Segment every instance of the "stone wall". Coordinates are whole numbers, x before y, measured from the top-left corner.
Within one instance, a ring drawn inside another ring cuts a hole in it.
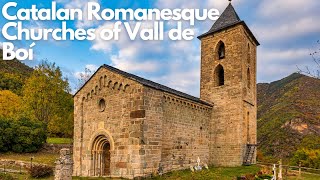
[[[161,162],[164,172],[188,168],[191,166],[195,166],[198,156],[204,164],[209,162],[209,124],[211,112],[211,107],[182,98],[169,94],[165,94],[164,99],[163,111],[164,115],[162,129],[162,139]]]
[[[161,159],[161,149],[163,142],[162,143],[163,121],[164,117],[163,116],[163,92],[150,88],[145,86],[143,90],[144,94],[143,99],[143,105],[146,113],[146,117],[141,124],[141,128],[143,131],[143,136],[141,143],[142,147],[140,151],[141,158],[142,176],[145,175],[157,173]]]
[[[145,118],[143,112],[143,86],[118,74],[108,71],[101,67],[95,74],[74,98],[75,104],[74,149],[74,175],[87,176],[93,176],[94,167],[93,164],[93,153],[92,149],[94,140],[97,136],[102,135],[106,137],[110,144],[110,151],[111,155],[110,162],[110,174],[107,176],[118,177],[124,177],[131,178],[135,174],[140,173],[140,153],[141,123]],[[99,103],[101,99],[105,99],[105,108],[101,109]]]
[[[45,153],[59,154],[61,149],[66,148],[71,150],[71,153],[73,149],[73,145],[71,144],[51,144],[45,143],[41,149],[40,148],[40,152]]]
[[[72,180],[73,162],[71,157],[71,153],[70,149],[64,148],[60,150],[60,157],[56,160],[55,164],[56,164],[55,168],[55,172],[54,179],[57,180]]]
[[[211,102],[215,104],[212,114],[212,118],[210,122],[211,129],[210,150],[210,163],[219,166],[238,166],[242,164],[247,143],[256,144],[256,113],[257,109],[256,104],[256,45],[242,25],[238,25],[228,29],[205,37],[201,39],[201,99]],[[224,69],[224,86],[217,86],[215,70],[220,64]],[[219,60],[217,55],[219,45],[222,41],[225,45],[225,58]],[[248,69],[250,68],[249,79],[247,75]],[[248,79],[250,84],[250,89],[248,86]],[[247,133],[249,137],[247,139]]]
[[[12,166],[21,167],[23,169],[27,169],[31,167],[31,162],[29,161],[14,160],[12,159],[0,159],[0,167],[3,168],[5,167],[3,166],[9,167],[7,166]],[[47,166],[47,164],[45,164],[33,162],[32,165],[38,165]]]

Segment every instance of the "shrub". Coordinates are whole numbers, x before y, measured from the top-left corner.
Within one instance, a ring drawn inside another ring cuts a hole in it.
[[[293,165],[297,166],[301,162],[302,167],[306,167],[319,169],[320,167],[320,149],[298,149],[294,154],[294,155],[291,159],[291,165]]]
[[[46,139],[46,135],[43,124],[26,118],[21,118],[18,120],[14,120],[10,119],[0,118],[0,132],[1,136],[0,141],[0,151],[3,152],[11,151],[19,153],[28,152],[34,152],[38,150],[45,143]]]
[[[28,171],[31,177],[36,178],[43,178],[48,177],[52,175],[53,175],[53,168],[49,166],[41,165],[33,165],[32,168],[28,168]]]

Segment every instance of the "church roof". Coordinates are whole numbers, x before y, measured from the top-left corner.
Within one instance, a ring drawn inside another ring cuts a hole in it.
[[[205,105],[212,106],[212,104],[206,102],[201,100],[201,99],[190,95],[173,89],[155,82],[151,81],[127,72],[123,71],[111,66],[105,64],[101,67],[103,67],[111,71],[121,75],[127,78],[137,82],[141,84],[158,90],[166,92],[171,94],[176,95],[180,97],[188,99]]]
[[[221,15],[215,22],[212,26],[209,31],[197,37],[200,39],[208,35],[221,31],[239,24],[242,24],[253,38],[257,45],[260,45],[258,41],[256,39],[253,34],[248,27],[245,22],[241,20],[231,3],[229,3],[229,5],[227,7]]]

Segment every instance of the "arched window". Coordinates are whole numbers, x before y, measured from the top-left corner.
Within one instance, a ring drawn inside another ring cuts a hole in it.
[[[223,86],[224,84],[224,70],[223,66],[219,65],[218,65],[215,70],[215,86]]]
[[[248,43],[247,52],[247,63],[250,64],[250,45]]]
[[[250,70],[248,67],[247,72],[247,86],[250,90],[251,84],[251,77]]]
[[[219,59],[224,59],[225,57],[225,45],[221,40],[218,44],[218,53],[217,51],[218,55],[218,59],[221,60]]]
[[[102,98],[101,98],[98,103],[100,113],[101,112],[103,112],[104,111],[106,107],[106,103],[104,99]]]

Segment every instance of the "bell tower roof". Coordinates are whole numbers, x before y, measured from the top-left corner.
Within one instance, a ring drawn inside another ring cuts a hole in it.
[[[256,39],[253,34],[248,27],[245,22],[241,20],[231,3],[231,1],[229,4],[218,19],[215,22],[212,26],[209,31],[197,37],[200,39],[208,35],[213,34],[237,25],[240,24],[242,24],[252,37],[254,41],[255,41],[257,45],[260,45],[258,41]]]
[[[213,24],[211,28],[208,32],[214,32],[229,26],[235,24],[235,23],[239,23],[241,21],[239,17],[231,3],[229,3],[229,5],[227,7],[216,22]]]

